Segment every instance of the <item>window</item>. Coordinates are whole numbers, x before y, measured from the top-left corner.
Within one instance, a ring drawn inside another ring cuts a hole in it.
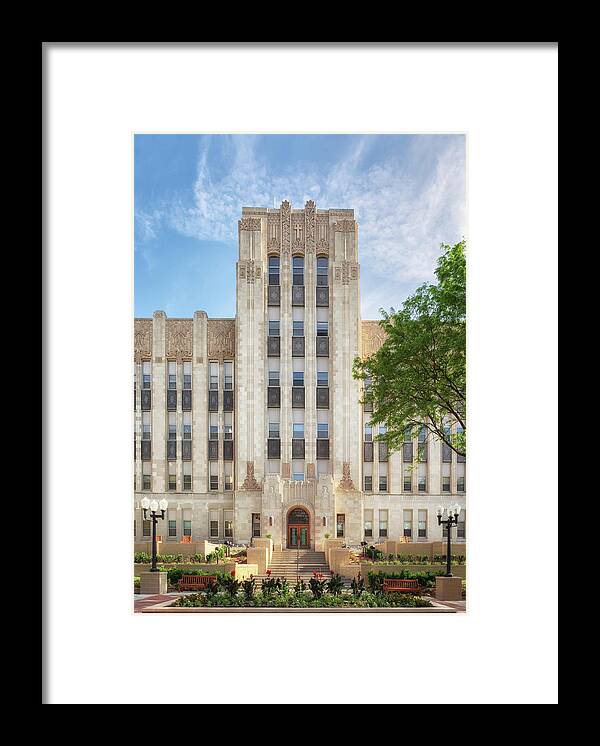
[[[337,514],[336,519],[336,538],[343,538],[345,533],[345,514]]]
[[[293,286],[304,285],[304,257],[293,257]]]
[[[460,492],[464,492],[465,490],[465,477],[463,476],[457,478],[457,491]]]
[[[210,482],[210,490],[218,490],[218,462],[211,461],[209,466],[210,472],[209,476]]]
[[[384,435],[387,433],[387,427],[384,425],[379,425],[379,435],[383,436]]]
[[[326,321],[318,321],[317,324],[317,336],[328,336],[328,322]]]
[[[317,438],[322,439],[329,439],[329,427],[328,423],[319,422],[321,423],[317,423]]]
[[[279,370],[269,370],[268,375],[269,378],[268,383],[269,386],[279,386],[280,384]]]
[[[169,519],[168,524],[168,536],[171,537],[175,537],[177,534],[177,524],[176,520],[173,520]]]
[[[231,491],[233,488],[233,476],[232,472],[233,466],[231,462],[226,462],[224,466],[224,489],[227,491]]]
[[[379,510],[379,538],[388,537],[388,510]]]
[[[279,320],[269,320],[269,336],[274,337],[280,337],[280,324]]]
[[[465,531],[466,517],[465,510],[461,509],[457,526],[457,539],[465,539],[466,535]]]
[[[387,476],[380,475],[379,478],[379,491],[382,492],[386,492],[387,490]]]
[[[176,464],[173,462],[169,462],[168,471],[168,491],[176,491]]]
[[[301,319],[300,321],[293,321],[293,336],[296,337],[303,337],[304,335],[304,323]]]
[[[279,257],[269,257],[268,260],[269,285],[280,285],[280,262]]]
[[[421,425],[419,429],[418,438],[418,442],[420,443],[424,443],[426,442],[427,434],[427,428],[423,425]]]
[[[176,412],[169,412],[168,417],[168,440],[176,440]]]
[[[191,412],[183,412],[183,440],[190,440],[192,436],[192,431]]]
[[[219,372],[219,366],[217,362],[210,362],[210,371],[209,388],[212,390],[218,390]]]
[[[367,442],[371,442],[372,440],[372,427],[370,423],[365,423],[364,428],[364,441]]]
[[[442,492],[450,492],[450,476],[442,476]]]
[[[261,537],[261,528],[260,513],[252,513],[252,537]]]
[[[151,490],[151,464],[148,460],[142,463],[142,490]]]
[[[224,440],[233,440],[233,417],[232,413],[224,413]]]
[[[372,475],[365,475],[364,478],[364,490],[369,492],[372,491]]]
[[[142,440],[151,440],[151,425],[150,412],[142,412]]]
[[[412,444],[413,437],[412,436],[412,428],[409,426],[405,428],[404,433],[404,443],[410,443]]]
[[[418,538],[425,539],[427,538],[427,510],[418,510]]]
[[[372,538],[373,534],[373,510],[364,510],[364,538]]]
[[[210,413],[209,434],[209,440],[218,440],[218,417],[217,413]]]
[[[145,389],[151,389],[151,362],[146,361],[142,363],[142,369],[143,373],[142,376],[143,381],[142,386]]]
[[[412,510],[403,510],[403,535],[408,538],[412,538]]]
[[[176,362],[170,361],[168,363],[168,389],[177,389],[176,380]]]
[[[233,511],[224,511],[224,538],[233,538]]]
[[[303,387],[304,385],[304,371],[293,371],[293,386],[296,387]]]
[[[183,520],[183,535],[186,536],[191,536],[192,534],[192,521],[190,520]]]
[[[280,436],[279,422],[269,422],[269,438],[278,439]]]
[[[149,520],[144,520],[142,521],[142,525],[143,537],[147,537],[151,536],[151,521]]]
[[[292,481],[304,481],[304,461],[292,461]]]
[[[183,464],[183,490],[191,490],[192,488],[191,462],[185,461]]]
[[[233,362],[224,362],[224,386],[225,390],[233,390]]]
[[[328,259],[322,257],[317,259],[317,286],[328,286]]]
[[[403,491],[408,492],[412,492],[412,472],[410,466],[404,464],[403,479]]]
[[[426,482],[426,477],[424,476],[419,476],[418,479],[418,491],[423,492],[425,492],[427,487]]]
[[[317,371],[317,386],[320,387],[328,387],[328,371]]]
[[[185,361],[183,364],[183,388],[186,390],[191,390],[192,386],[192,365],[191,361]]]
[[[292,437],[296,439],[300,439],[304,438],[304,423],[293,423],[292,428]]]
[[[219,530],[218,511],[211,510],[209,513],[209,534],[211,538],[219,537]]]

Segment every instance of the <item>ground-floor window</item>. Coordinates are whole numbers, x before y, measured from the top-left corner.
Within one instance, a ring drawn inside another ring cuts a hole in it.
[[[148,520],[144,520],[143,523],[143,537],[147,537],[151,535],[151,522]]]
[[[338,514],[336,520],[336,538],[343,538],[345,534],[345,514]]]
[[[412,510],[403,510],[403,535],[408,538],[412,538]]]
[[[218,511],[210,511],[209,518],[209,534],[211,538],[219,537],[219,530]]]
[[[252,537],[259,537],[261,536],[260,513],[252,513]]]
[[[384,538],[388,536],[388,510],[379,510],[379,537]]]
[[[418,510],[418,538],[427,538],[427,510]]]
[[[365,538],[371,538],[373,535],[373,510],[364,510],[364,534]]]
[[[176,520],[169,520],[168,523],[168,536],[172,537],[176,537],[177,531]]]
[[[225,511],[224,516],[224,538],[233,538],[233,511]]]
[[[457,538],[462,539],[466,539],[466,517],[464,509],[460,512],[457,528]]]

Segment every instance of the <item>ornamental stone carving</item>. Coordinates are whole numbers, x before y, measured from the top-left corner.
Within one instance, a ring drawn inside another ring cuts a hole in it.
[[[305,245],[307,253],[314,253],[315,249],[316,210],[316,206],[314,200],[308,200],[305,205]]]
[[[290,479],[291,477],[291,465],[289,462],[286,462],[282,463],[282,478],[285,479]]]
[[[349,232],[354,231],[355,227],[355,221],[351,220],[342,220],[334,223],[334,232]]]
[[[380,325],[378,321],[361,321],[362,341],[362,357],[364,358],[369,357],[378,351],[379,349],[385,341],[387,336],[385,331]]]
[[[348,285],[350,280],[357,280],[358,276],[358,264],[354,262],[343,261],[335,268],[334,277],[336,281],[346,285]]]
[[[253,461],[246,461],[246,476],[242,485],[240,489],[247,490],[260,490],[261,488],[259,484],[256,480],[254,476],[254,465]]]
[[[144,359],[151,359],[152,355],[153,333],[153,323],[151,319],[143,319],[142,318],[134,320],[134,358],[137,363]]]
[[[184,358],[191,359],[193,352],[193,323],[192,319],[167,319],[166,324],[166,357],[169,359],[174,359],[179,362]]]
[[[221,361],[226,358],[232,358],[235,354],[235,319],[208,319],[208,326],[207,343],[208,347],[207,352],[208,358]]]
[[[247,283],[252,283],[261,276],[261,269],[254,260],[240,260],[238,263],[239,277],[241,280],[245,279]]]
[[[304,251],[305,247],[305,220],[304,213],[294,213],[291,218],[291,238],[292,250],[297,251]]]
[[[316,221],[316,248],[320,254],[329,254],[329,221],[327,216],[317,216]]]
[[[260,218],[243,218],[238,221],[239,230],[257,231],[261,231],[261,222]]]
[[[313,463],[308,463],[307,466],[307,479],[314,479],[316,478],[315,471],[315,464]]]
[[[356,489],[351,478],[350,473],[350,462],[343,462],[342,478],[339,484],[340,489],[347,491]]]
[[[267,232],[267,249],[270,251],[279,251],[281,247],[280,244],[280,232],[281,228],[280,223],[280,215],[278,214],[270,214],[268,217]]]
[[[281,209],[281,250],[283,254],[289,254],[291,245],[291,204],[286,200],[282,202]]]

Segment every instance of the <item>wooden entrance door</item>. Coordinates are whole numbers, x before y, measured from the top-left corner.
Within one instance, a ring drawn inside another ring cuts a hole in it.
[[[288,548],[310,548],[310,521],[308,513],[304,509],[296,508],[291,511],[288,515],[287,532],[287,544]]]

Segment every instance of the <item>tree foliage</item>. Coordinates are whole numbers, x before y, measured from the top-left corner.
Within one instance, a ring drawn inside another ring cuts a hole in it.
[[[383,318],[379,323],[386,333],[386,340],[376,353],[365,359],[355,358],[354,377],[365,380],[365,399],[373,402],[372,424],[384,424],[388,431],[378,438],[387,443],[389,450],[399,450],[404,442],[406,428],[416,429],[423,427],[446,443],[461,456],[466,454],[466,245],[464,240],[452,246],[444,244],[436,270],[437,284],[422,284],[405,302],[401,310],[381,311]],[[448,423],[456,422],[458,432],[449,433]]]

